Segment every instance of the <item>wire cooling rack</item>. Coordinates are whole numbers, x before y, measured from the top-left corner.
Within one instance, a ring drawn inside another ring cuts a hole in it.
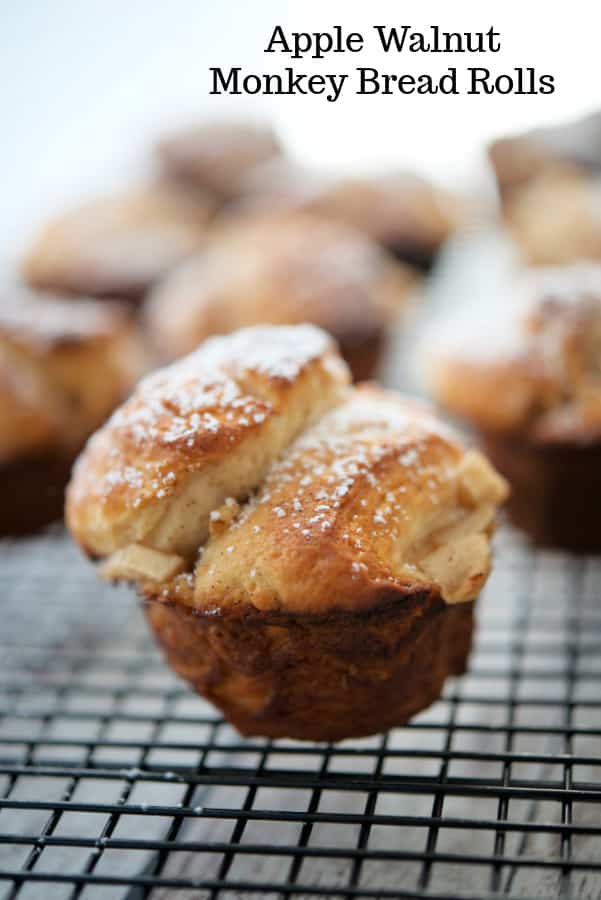
[[[449,682],[443,698],[409,726],[369,739],[330,745],[242,739],[168,671],[148,637],[139,609],[129,592],[98,585],[92,572],[62,534],[0,547],[0,898],[134,898],[294,897],[585,898],[601,897],[601,560],[534,552],[506,527],[498,534],[495,572],[479,605],[479,627],[469,675]]]

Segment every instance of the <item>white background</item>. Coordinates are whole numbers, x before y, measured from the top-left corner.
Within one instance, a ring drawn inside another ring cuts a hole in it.
[[[482,142],[500,132],[571,117],[601,105],[598,5],[587,0],[557,4],[534,0],[411,2],[336,0],[56,0],[4,0],[0,5],[0,86],[3,124],[0,145],[4,213],[0,249],[5,258],[19,248],[31,228],[59,205],[144,172],[151,140],[169,125],[185,123],[206,112],[225,114],[241,110],[272,117],[297,155],[311,162],[347,168],[395,165],[416,167],[448,181],[461,181],[480,170]],[[349,73],[358,65],[371,65],[389,72],[433,72],[451,65],[483,65],[508,73],[515,66],[534,66],[539,73],[555,75],[556,93],[545,96],[356,96],[348,89],[335,105],[321,97],[249,98],[208,97],[210,65],[242,65],[247,72],[267,72],[292,64],[303,71]],[[419,30],[435,24],[446,30],[500,30],[502,52],[483,56],[381,53],[372,25],[407,24]],[[363,54],[334,54],[323,60],[290,61],[288,57],[262,53],[275,24],[298,30],[324,30],[335,24],[367,34],[369,47]]]

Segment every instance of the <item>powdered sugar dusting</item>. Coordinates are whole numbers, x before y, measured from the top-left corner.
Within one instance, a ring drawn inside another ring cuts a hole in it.
[[[326,358],[332,346],[329,336],[317,328],[308,325],[292,327],[260,327],[244,329],[229,336],[210,339],[196,351],[176,364],[154,373],[142,380],[132,398],[113,415],[107,427],[109,433],[118,433],[120,442],[129,452],[111,458],[111,464],[103,479],[102,489],[106,497],[119,485],[137,496],[132,501],[135,506],[143,498],[165,499],[176,490],[178,478],[165,450],[188,472],[203,465],[212,447],[222,447],[226,441],[234,445],[248,431],[259,428],[274,414],[274,406],[266,396],[269,392],[265,378],[287,383],[293,382],[311,361]],[[120,460],[127,457],[127,466]]]
[[[125,311],[118,304],[88,299],[69,300],[50,293],[39,294],[20,286],[11,286],[0,298],[0,333],[41,346],[52,346],[58,343],[88,340],[95,337],[113,335],[126,321]]]
[[[453,477],[453,465],[434,464],[421,454],[432,440],[440,439],[440,445],[449,447],[447,459],[454,461],[460,453],[449,432],[432,417],[428,408],[410,401],[400,402],[381,391],[357,389],[346,403],[327,414],[295,442],[281,460],[273,466],[260,493],[247,507],[233,528],[240,528],[255,513],[268,516],[270,530],[283,526],[281,535],[296,533],[308,541],[319,541],[344,520],[345,526],[340,538],[355,552],[363,552],[377,534],[393,535],[408,520],[406,488],[414,486],[431,506],[438,504],[441,486]],[[369,536],[362,533],[366,515],[370,523]],[[352,516],[340,518],[345,510],[352,510]]]
[[[259,326],[242,329],[226,337],[217,337],[207,340],[197,353],[202,354],[203,364],[209,368],[231,365],[238,369],[252,370],[274,378],[292,381],[297,378],[302,370],[311,360],[321,357],[331,346],[331,340],[323,331],[311,325],[288,326]]]

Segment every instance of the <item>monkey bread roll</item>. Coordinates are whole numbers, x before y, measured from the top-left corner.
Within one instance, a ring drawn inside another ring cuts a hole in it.
[[[92,439],[76,465],[69,491],[66,517],[74,537],[91,556],[100,559],[103,577],[133,581],[146,599],[147,618],[172,667],[244,733],[323,741],[368,734],[402,723],[438,697],[447,676],[465,671],[473,627],[473,603],[490,570],[490,539],[497,507],[506,495],[505,483],[478,451],[466,451],[423,405],[369,385],[350,388],[349,373],[330,338],[316,327],[257,327],[209,340],[190,356],[144,380],[130,399]]]
[[[599,181],[573,169],[563,168],[542,172],[508,201],[505,211],[505,220],[510,232],[528,263],[536,266],[568,264],[585,260],[601,261],[601,185]]]
[[[307,202],[307,209],[358,228],[379,242],[399,259],[421,270],[430,269],[444,243],[461,227],[464,213],[456,197],[416,174],[400,171],[372,177],[345,177]]]
[[[423,270],[430,269],[445,242],[465,224],[467,209],[460,198],[411,172],[395,171],[377,175],[342,176],[307,168],[284,156],[274,158],[251,170],[243,180],[238,199],[223,211],[224,216],[248,215],[258,211],[302,211],[340,222],[363,232],[407,265]]]
[[[96,198],[65,212],[45,225],[29,249],[23,264],[23,276],[32,287],[73,295],[108,297],[139,302],[152,284],[173,266],[202,246],[213,207],[206,197],[192,191],[157,182],[120,193]]]
[[[441,349],[431,356],[430,378],[433,395],[447,409],[471,423],[481,435],[488,454],[512,485],[509,513],[538,542],[580,551],[601,549],[601,265],[583,264],[531,270],[516,289],[517,309],[488,334]]]
[[[525,133],[498,138],[489,145],[488,154],[497,182],[501,199],[504,203],[542,174],[568,167],[590,175],[601,171],[601,112],[596,111],[578,119],[549,127],[538,128]]]
[[[124,308],[118,304],[84,300],[76,304],[52,295],[35,293],[12,285],[4,289],[0,302],[0,481],[3,499],[0,508],[0,534],[17,534],[34,530],[62,516],[65,488],[73,461],[87,438],[124,398],[145,367],[146,359],[141,339]]]
[[[189,352],[210,335],[228,333],[239,328],[262,323],[293,324],[313,322],[334,336],[356,380],[366,379],[374,373],[384,349],[387,335],[415,285],[414,275],[408,268],[397,262],[367,236],[345,225],[297,213],[292,215],[257,216],[225,229],[212,240],[205,250],[183,263],[163,279],[151,293],[146,306],[146,320],[154,345],[165,360],[174,359]]]
[[[601,118],[601,113],[597,112],[574,121],[554,127],[538,129],[522,135],[498,139],[489,146],[489,155],[496,177],[502,204],[504,221],[528,263],[532,265],[551,265],[572,263],[585,259],[601,261]]]
[[[247,121],[213,119],[184,128],[164,137],[158,146],[158,154],[167,176],[175,181],[205,190],[222,202],[239,194],[242,181],[247,173],[260,164],[281,154],[281,145],[274,131],[268,125]]]

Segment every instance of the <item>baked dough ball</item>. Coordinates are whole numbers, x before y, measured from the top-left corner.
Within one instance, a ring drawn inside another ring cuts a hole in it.
[[[167,175],[175,179],[204,189],[222,200],[234,197],[238,194],[242,180],[251,169],[264,161],[280,154],[281,150],[280,142],[272,129],[267,125],[242,121],[210,120],[181,130],[165,137],[158,146],[158,152]]]
[[[88,553],[101,558],[104,577],[133,581],[146,599],[147,617],[172,666],[200,693],[212,700],[242,733],[326,741],[367,734],[401,723],[437,698],[447,675],[464,671],[471,640],[474,601],[490,570],[490,540],[496,509],[507,493],[505,483],[478,451],[466,451],[423,405],[371,386],[349,387],[348,372],[325,333],[311,326],[246,328],[230,337],[209,339],[197,352],[144,382],[133,397],[91,441],[74,470],[67,507],[71,532]]]
[[[297,215],[288,217],[267,217],[252,219],[225,230],[200,254],[186,261],[163,280],[151,294],[146,308],[149,330],[159,355],[168,361],[189,352],[209,335],[227,333],[239,328],[261,323],[284,324],[315,323],[335,336],[356,380],[367,378],[373,374],[384,346],[386,333],[407,300],[415,279],[410,270],[393,260],[366,236],[341,224]]]
[[[425,179],[409,173],[400,172],[373,178],[350,178],[339,181],[337,185],[309,204],[310,209],[359,228],[381,243],[400,259],[421,269],[429,269],[442,245],[460,225],[461,216],[457,201],[443,190],[437,188]]]
[[[458,200],[420,176],[405,172],[392,173],[379,176],[339,177],[313,171],[284,158],[277,158],[250,172],[245,180],[239,201],[231,210],[231,214],[241,214],[259,210],[303,210],[344,223],[362,231],[381,244],[401,260],[420,269],[428,269],[445,241],[460,227],[463,216]]]
[[[264,476],[272,462],[311,419],[334,405],[347,388],[348,372],[325,333],[310,326],[295,328],[250,328],[227,337],[212,338],[189,357],[144,379],[130,398],[91,441],[78,465],[69,495],[68,514],[71,529],[92,556],[104,556],[135,543],[192,561],[207,537],[211,513],[229,497],[244,499]]]
[[[212,204],[199,194],[164,184],[152,184],[137,189],[92,200],[59,216],[44,227],[29,250],[23,265],[23,274],[30,285],[46,290],[78,295],[121,298],[134,302],[139,301],[151,285],[167,271],[203,244],[208,221],[212,213]]]
[[[595,181],[573,169],[556,168],[542,173],[511,199],[506,208],[506,220],[511,232],[529,263],[539,265],[571,263],[583,259],[601,260],[601,182]]]
[[[0,533],[7,534],[33,529],[62,515],[63,493],[73,461],[86,439],[106,418],[125,395],[147,363],[141,341],[122,306],[86,300],[76,304],[51,295],[37,295],[22,288],[6,287],[0,301],[0,476],[3,500],[0,518]]]
[[[522,134],[500,138],[491,143],[488,149],[489,156],[497,181],[502,201],[507,200],[515,191],[525,187],[527,183],[545,171],[564,166],[573,167],[592,173],[601,169],[601,113],[596,112],[566,124],[536,129]]]
[[[255,166],[247,172],[241,182],[239,195],[220,211],[220,216],[226,219],[261,213],[288,212],[302,209],[310,205],[312,201],[331,190],[338,181],[339,176],[304,164],[288,156],[279,155]]]
[[[472,423],[482,434],[488,454],[509,479],[513,488],[509,508],[515,520],[541,542],[577,549],[601,548],[601,265],[582,264],[531,271],[516,288],[518,300],[514,317],[504,324],[492,323],[489,334],[472,337],[458,345],[437,350],[430,367],[431,387],[436,398],[449,410]]]

